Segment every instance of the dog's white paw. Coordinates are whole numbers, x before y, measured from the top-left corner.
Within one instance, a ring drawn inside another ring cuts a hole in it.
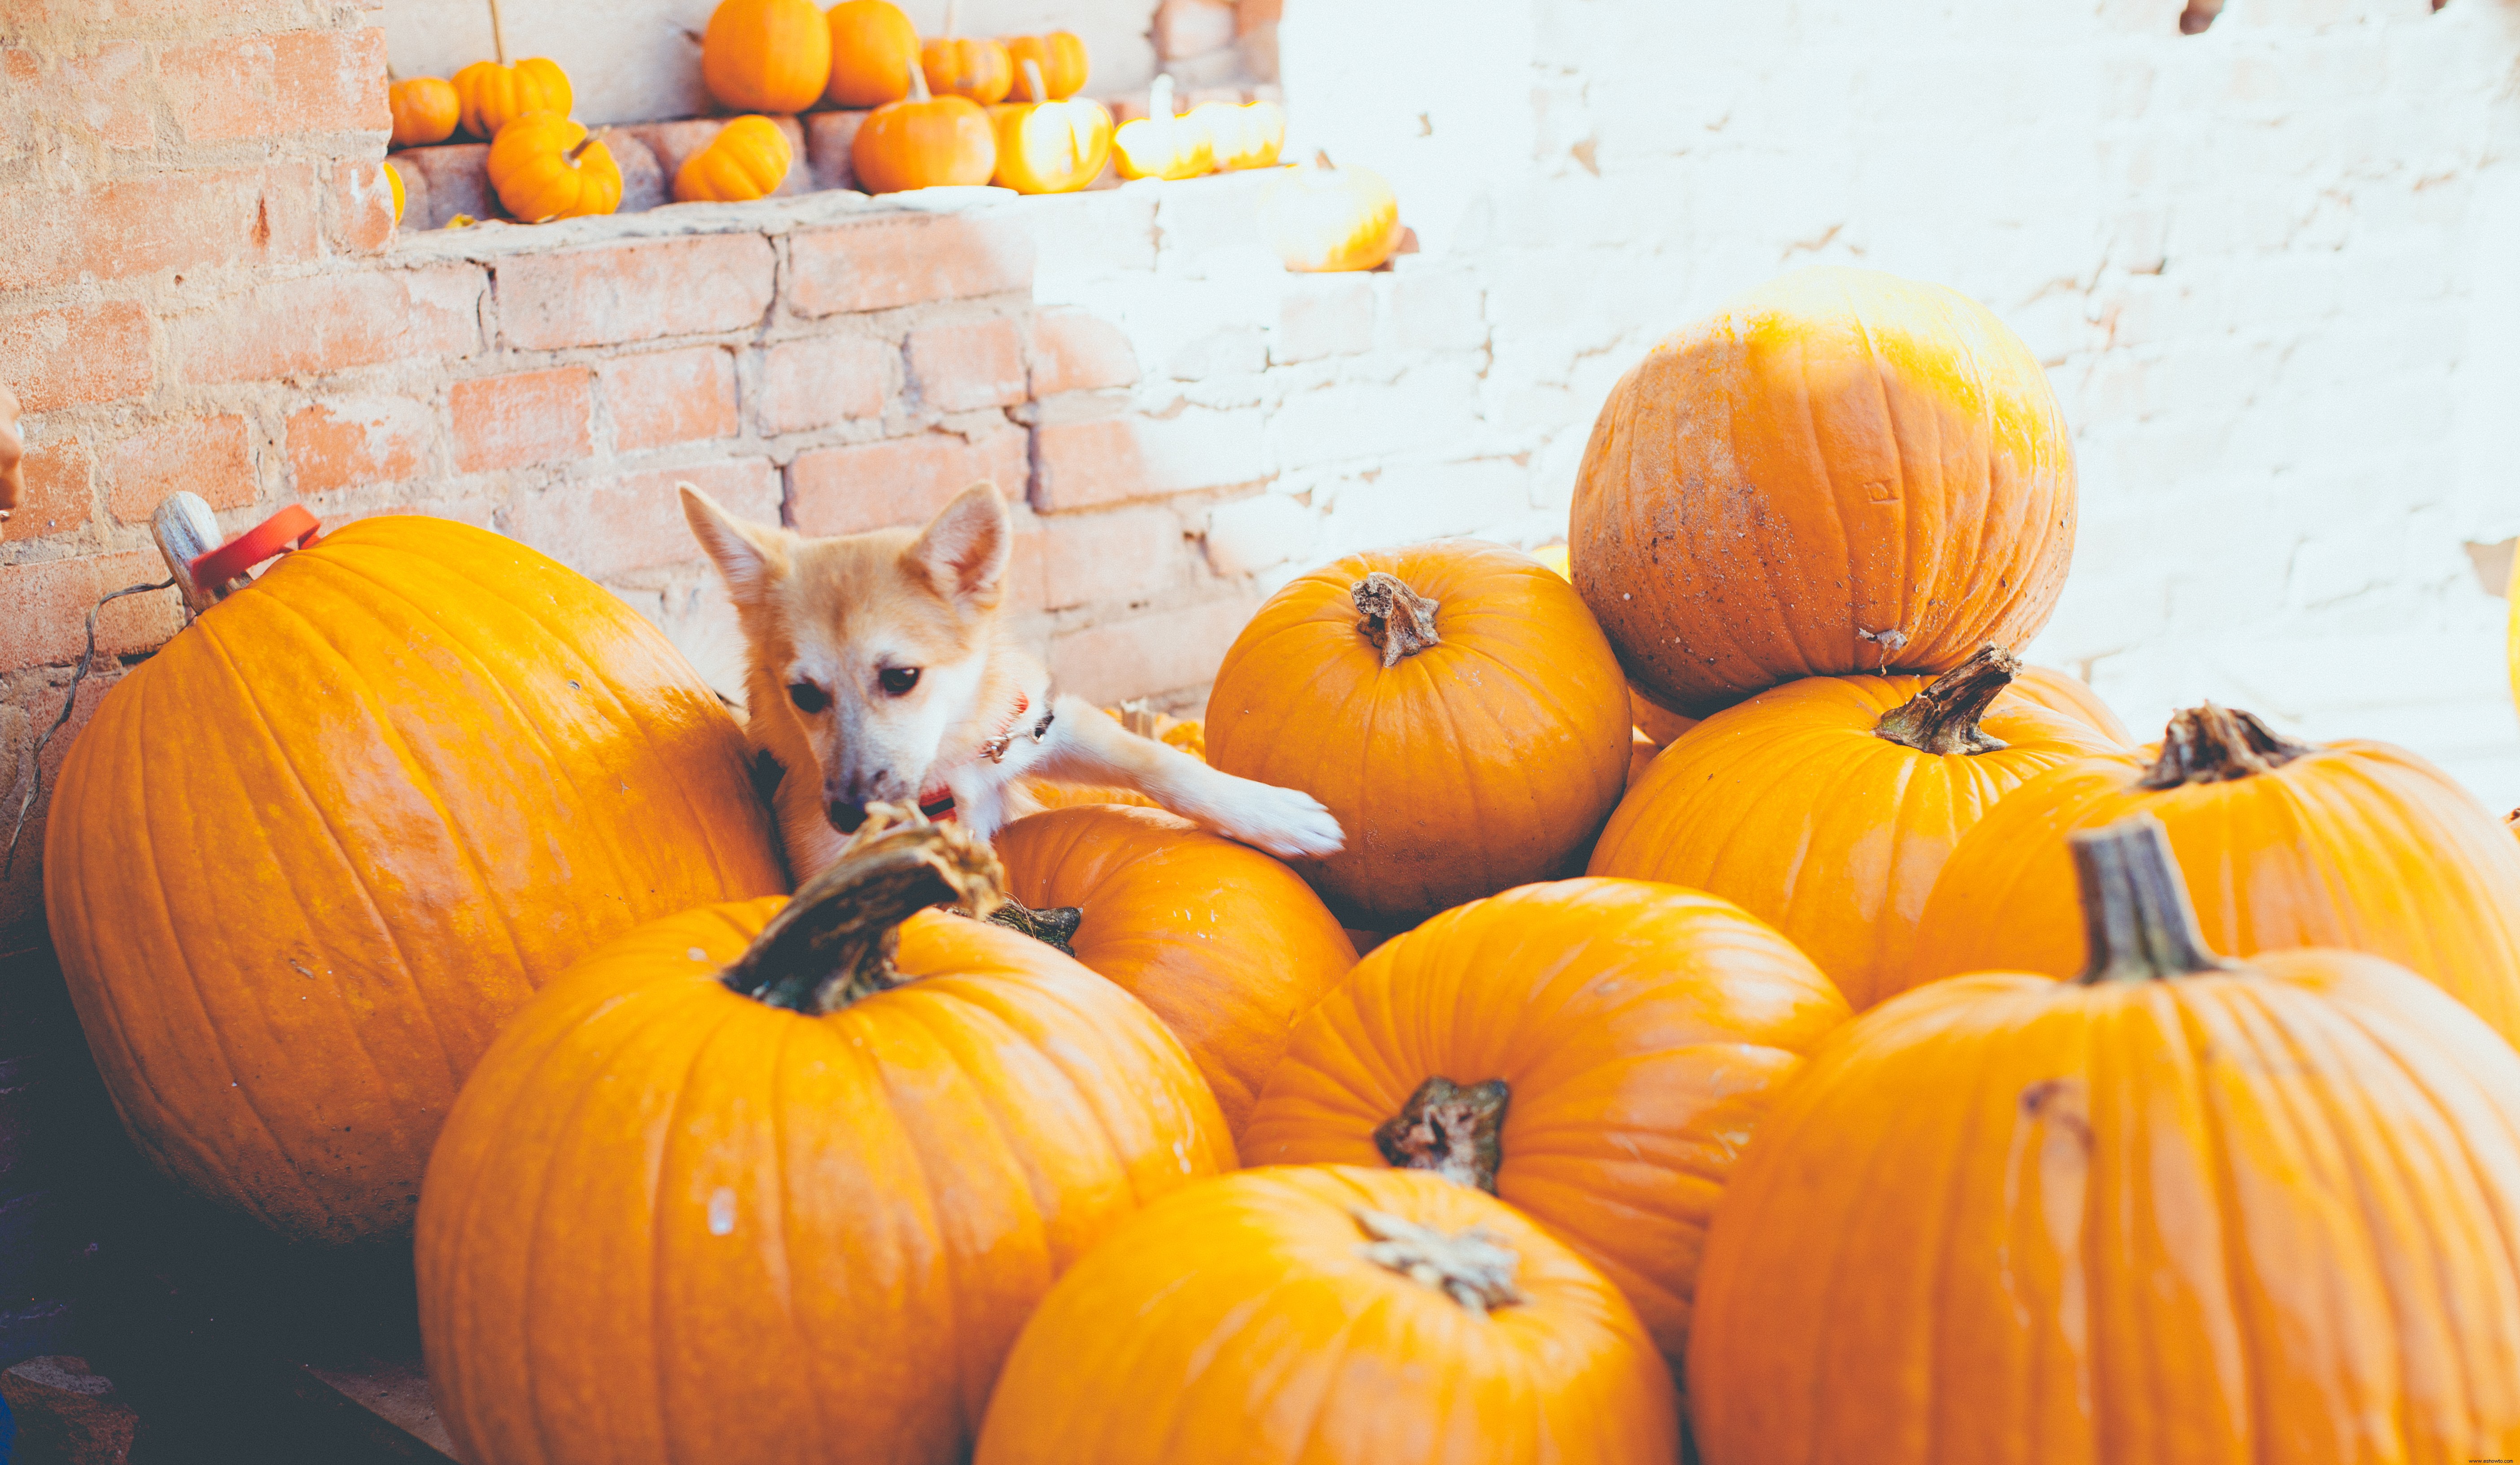
[[[1212,824],[1218,831],[1282,859],[1325,858],[1344,848],[1344,834],[1336,819],[1318,800],[1298,790],[1242,780],[1242,784],[1218,811]]]

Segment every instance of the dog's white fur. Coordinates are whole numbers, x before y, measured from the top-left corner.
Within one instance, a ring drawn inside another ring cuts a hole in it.
[[[746,689],[748,736],[784,773],[774,799],[791,871],[800,882],[832,863],[869,801],[913,802],[940,787],[951,790],[959,819],[982,840],[1030,807],[1016,781],[1025,777],[1131,789],[1220,833],[1288,859],[1333,855],[1344,841],[1335,819],[1309,795],[1227,775],[1178,750],[1132,733],[1078,696],[1052,698],[1048,671],[1011,643],[998,614],[1013,532],[1009,509],[994,485],[976,483],[921,531],[893,530],[820,539],[737,520],[688,482],[679,489],[686,521],[727,583],[750,651]],[[1000,736],[1010,738],[996,760],[985,749]]]

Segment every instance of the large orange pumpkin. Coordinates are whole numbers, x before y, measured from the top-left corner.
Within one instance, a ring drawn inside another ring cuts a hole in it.
[[[477,140],[493,141],[509,122],[532,111],[547,111],[565,117],[573,109],[573,92],[569,79],[557,63],[547,58],[530,58],[510,66],[503,62],[480,61],[460,68],[450,82],[457,94],[463,129]]]
[[[1634,677],[1662,704],[1698,716],[1810,674],[1949,671],[1986,642],[2021,646],[2046,623],[2065,578],[2075,533],[2074,468],[2065,421],[2036,357],[1992,312],[1953,290],[1868,271],[1826,266],[1784,275],[1665,339],[1620,380],[1598,418],[1579,474],[1570,520],[1576,583]]]
[[[704,908],[645,925],[605,949],[518,1016],[466,1088],[430,1164],[416,1241],[421,1325],[438,1413],[464,1459],[541,1462],[867,1460],[938,1465],[966,1459],[998,1370],[1025,1318],[1058,1274],[1148,1200],[1234,1164],[1221,1118],[1179,1044],[1140,1003],[1046,945],[981,921],[922,909],[943,900],[982,912],[996,896],[994,860],[947,828],[881,818],[794,899]]]
[[[702,40],[702,79],[712,98],[725,110],[741,112],[793,113],[805,111],[821,99],[831,76],[832,34],[824,13],[809,0],[721,0],[709,19]]]
[[[1710,717],[1666,747],[1615,812],[1591,857],[1590,873],[1665,881],[1723,895],[1778,928],[1813,956],[1860,1012],[1897,988],[1927,895],[1956,843],[2007,793],[2039,774],[2080,757],[2111,751],[2116,745],[2081,722],[2002,693],[2017,663],[1992,645],[1944,678],[1849,676],[1799,680]]]
[[[1032,909],[1066,910],[1077,923],[1065,940],[1076,958],[1145,1001],[1182,1041],[1215,1094],[1230,1131],[1238,1134],[1263,1083],[1282,1055],[1292,1024],[1356,964],[1355,950],[1337,921],[1299,877],[1277,860],[1160,810],[1105,805],[1056,810],[1018,820],[1001,831],[996,842],[1013,899]]]
[[[464,1077],[511,1012],[587,951],[637,922],[706,902],[777,893],[786,883],[737,730],[707,686],[649,624],[604,589],[515,541],[444,519],[384,516],[343,526],[214,606],[109,691],[65,762],[46,839],[46,903],[50,928],[100,1072],[140,1150],[181,1182],[295,1237],[334,1242],[387,1235],[408,1227],[428,1151]]]
[[[1378,947],[1299,1024],[1242,1136],[1245,1163],[1378,1164],[1433,1170],[1510,1201],[1602,1270],[1635,1306],[1676,1371],[1683,1355],[1703,1233],[1738,1149],[1806,1053],[1850,1016],[1845,1000],[1812,962],[1774,930],[1729,903],[1700,893],[1635,880],[1581,879],[1533,885],[1449,911]]]
[[[1630,731],[1625,686],[1610,649],[1571,588],[1520,551],[1457,539],[1349,557],[1293,581],[1266,602],[1228,650],[1212,687],[1205,722],[1208,762],[1229,773],[1312,793],[1337,818],[1347,839],[1343,852],[1305,869],[1349,924],[1384,930],[1508,887],[1560,874],[1590,844],[1625,787]]]
[[[1912,959],[1890,991],[1965,971],[2007,970],[2069,977],[2087,964],[2083,934],[2073,919],[2076,886],[2064,835],[2144,811],[2166,825],[2211,946],[2243,957],[2271,949],[2336,947],[2387,957],[2438,983],[2508,1038],[2520,1043],[2520,845],[2457,783],[2416,756],[2384,743],[2349,740],[2318,747],[2279,737],[2252,716],[2206,704],[2174,717],[2162,749],[2077,761],[2018,788],[1953,851],[1917,924]]]
[[[872,108],[902,100],[911,94],[911,74],[919,70],[920,43],[916,28],[903,12],[887,0],[842,0],[828,12],[832,51],[828,100],[840,108]]]
[[[975,1465],[1670,1465],[1680,1450],[1671,1386],[1619,1292],[1541,1229],[1493,1198],[1426,1176],[1325,1167],[1255,1170],[1192,1187],[1149,1208],[1057,1286],[1022,1334],[989,1411]]]
[[[1718,1210],[1702,1269],[1688,1376],[1697,1441],[1708,1465],[1831,1460],[1906,1465],[2007,1465],[2032,1459],[2198,1465],[2496,1459],[2520,1455],[2520,1057],[2458,1005],[2391,962],[2339,951],[2264,952],[2240,967],[2203,948],[2154,823],[2136,826],[2081,835],[2088,918],[2105,943],[2080,981],[1990,973],[1935,984],[1886,1003],[1831,1040],[1760,1127]]]
[[[987,112],[978,104],[958,96],[930,97],[924,78],[913,67],[910,99],[877,108],[861,124],[851,143],[851,165],[862,190],[876,195],[937,186],[973,186],[987,184],[996,166],[996,143]]]

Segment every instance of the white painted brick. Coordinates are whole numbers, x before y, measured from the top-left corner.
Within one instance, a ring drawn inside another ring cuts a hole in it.
[[[1364,352],[1373,345],[1374,289],[1372,277],[1345,273],[1323,275],[1287,275],[1280,295],[1278,320],[1271,335],[1267,354],[1272,364],[1287,364]]]
[[[1219,506],[1210,512],[1205,538],[1205,553],[1211,566],[1221,575],[1242,575],[1279,565],[1305,554],[1316,539],[1323,517],[1312,509],[1282,494],[1269,493]]]

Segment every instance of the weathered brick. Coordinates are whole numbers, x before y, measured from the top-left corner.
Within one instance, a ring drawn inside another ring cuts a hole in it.
[[[0,318],[0,381],[16,394],[23,411],[32,413],[133,396],[149,389],[155,380],[149,314],[139,305],[125,301],[109,301],[93,305],[35,310]]]
[[[1091,602],[1138,602],[1174,587],[1182,577],[1184,537],[1179,516],[1161,506],[1135,506],[1107,511],[1078,515],[1051,515],[1043,518],[1044,608],[1059,609]]]
[[[159,72],[182,136],[195,143],[290,136],[311,132],[388,130],[391,126],[384,74],[385,46],[382,29],[369,27],[355,30],[310,30],[231,37],[172,49],[159,58]]]
[[[841,110],[809,113],[801,118],[807,139],[801,164],[810,171],[812,188],[823,190],[857,188],[851,155],[855,135],[870,111],[858,110]]]
[[[1447,351],[1476,350],[1487,343],[1488,330],[1484,315],[1484,293],[1475,275],[1466,270],[1411,268],[1389,276],[1388,304],[1395,344],[1403,348]]]
[[[1026,434],[1012,424],[986,432],[970,443],[952,433],[932,432],[868,444],[823,449],[798,455],[790,468],[791,513],[794,528],[809,535],[846,534],[890,525],[922,523],[974,481],[993,481],[1012,502],[1023,499],[1026,470]]]
[[[1036,430],[1036,507],[1046,511],[1074,510],[1144,497],[1258,482],[1273,475],[1263,432],[1263,415],[1255,410],[1214,413],[1192,409],[1168,420],[1132,416],[1045,424]]]
[[[65,533],[82,527],[93,518],[93,456],[77,436],[65,434],[28,444],[21,466],[25,494],[19,509],[0,526],[0,540],[21,541]]]
[[[216,307],[170,322],[174,358],[184,377],[197,382],[223,382],[315,376],[388,361],[470,356],[479,349],[479,304],[486,281],[478,267],[450,266],[420,270],[375,270],[271,283],[248,291]]]
[[[584,457],[591,453],[591,376],[587,367],[571,366],[459,381],[450,390],[455,467],[462,472],[483,471]]]
[[[85,616],[106,594],[133,585],[153,583],[165,577],[164,562],[153,549],[0,566],[0,603],[13,607],[14,614],[0,615],[0,671],[75,662],[85,644]],[[144,649],[160,644],[182,625],[180,600],[171,589],[160,593],[128,597],[105,606],[98,615],[98,649],[101,656]]]
[[[351,254],[373,254],[390,244],[396,227],[391,190],[382,161],[339,161],[333,163],[326,199],[324,233],[333,251]]]
[[[1036,399],[1069,391],[1130,386],[1139,380],[1140,370],[1135,348],[1126,333],[1114,325],[1078,309],[1044,312],[1033,320],[1030,391]]]
[[[61,58],[50,81],[49,111],[109,147],[122,152],[145,152],[155,145],[155,132],[150,83],[149,48],[135,40],[107,43],[90,53]]]
[[[1259,605],[1256,599],[1238,598],[1192,605],[1164,604],[1123,619],[1108,621],[1054,638],[1050,651],[1050,667],[1062,691],[1071,691],[1101,704],[1197,688],[1212,681],[1223,654]]]
[[[971,297],[1030,289],[1035,248],[1022,222],[997,210],[989,214],[883,214],[828,228],[799,231],[790,237],[788,303],[797,314],[809,317],[886,309],[936,300]]]
[[[1316,360],[1334,355],[1360,353],[1372,347],[1373,289],[1371,277],[1349,274],[1289,275],[1279,298],[1279,317],[1267,354],[1274,365]]]
[[[904,344],[909,382],[922,406],[934,411],[953,412],[1011,405],[1026,398],[1026,374],[1020,333],[1012,318],[1003,317],[928,327],[912,332]]]
[[[245,420],[232,414],[163,422],[144,429],[116,445],[112,452],[108,509],[120,523],[146,523],[166,495],[187,490],[202,497],[215,510],[240,508],[255,501],[257,488]]]
[[[487,143],[450,143],[393,153],[390,159],[404,176],[409,196],[401,227],[409,233],[443,228],[459,215],[478,219],[502,216],[502,212],[486,176]],[[625,171],[625,200],[629,198]]]
[[[598,367],[598,375],[611,428],[611,445],[615,451],[634,451],[676,443],[735,435],[739,428],[735,375],[731,353],[722,347],[704,346],[616,358]]]
[[[302,408],[287,420],[287,447],[295,492],[309,496],[356,486],[406,480],[420,473],[435,429],[434,416],[427,405],[402,397],[359,397],[328,400]]]
[[[773,434],[813,429],[847,420],[878,417],[897,386],[901,351],[886,340],[858,336],[824,336],[780,343],[764,350],[756,417],[761,431]]]
[[[744,459],[617,477],[561,483],[511,504],[502,518],[506,532],[594,578],[603,579],[662,566],[698,563],[703,557],[680,511],[675,485],[686,480],[707,493],[738,517],[774,525],[780,521],[781,485],[777,467],[765,458]]]
[[[1205,555],[1212,568],[1220,575],[1240,575],[1275,566],[1305,553],[1319,535],[1320,513],[1282,493],[1268,493],[1219,506],[1211,511],[1204,540]]]
[[[0,205],[0,235],[17,246],[0,253],[0,289],[22,289],[91,278],[106,282],[164,270],[186,271],[216,266],[272,264],[312,257],[318,244],[312,167],[300,163],[262,168],[201,171],[112,182],[78,193],[17,189]]]
[[[502,340],[517,349],[541,350],[629,342],[742,330],[758,324],[772,299],[775,256],[768,240],[753,234],[633,241],[505,259],[495,269]]]
[[[1162,0],[1155,10],[1153,33],[1158,53],[1169,61],[1203,55],[1231,45],[1237,33],[1235,8],[1222,0]]]

